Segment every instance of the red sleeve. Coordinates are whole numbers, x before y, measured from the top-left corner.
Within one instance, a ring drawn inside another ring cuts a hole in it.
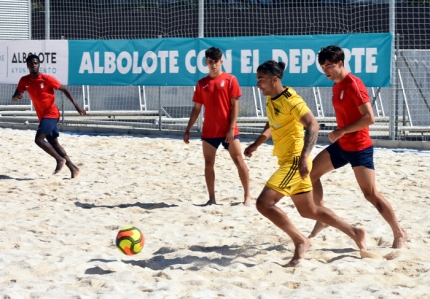
[[[19,81],[17,88],[16,88],[19,92],[24,93],[26,90],[25,77],[21,77],[21,79]]]
[[[194,102],[198,103],[203,104],[203,98],[201,96],[201,90],[199,82],[200,83],[199,81],[196,85],[193,97],[193,102]]]
[[[352,85],[352,96],[357,107],[359,107],[365,103],[371,102],[366,88],[362,82],[360,81],[358,82],[353,82]]]
[[[232,76],[230,84],[230,99],[237,98],[241,97],[242,95],[240,87],[237,80],[235,76]]]
[[[62,85],[54,76],[46,75],[47,79],[47,80],[52,87],[56,90],[58,90],[61,86]]]

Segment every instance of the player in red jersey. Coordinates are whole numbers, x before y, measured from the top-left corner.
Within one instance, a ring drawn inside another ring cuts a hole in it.
[[[360,79],[347,71],[344,66],[344,52],[339,46],[329,46],[321,49],[318,55],[318,61],[325,75],[331,80],[335,82],[332,88],[332,103],[335,111],[338,128],[327,135],[332,144],[322,151],[314,158],[311,176],[314,200],[317,205],[324,205],[322,185],[320,179],[324,174],[350,163],[359,186],[367,200],[374,205],[377,210],[390,226],[394,235],[393,248],[401,248],[408,238],[407,234],[400,225],[391,205],[376,189],[374,164],[373,159],[373,144],[369,134],[369,125],[374,124],[374,115],[366,87]],[[321,222],[317,222],[309,237],[314,237],[328,225]]]
[[[11,101],[16,102],[23,98],[23,93],[27,91],[35,109],[39,120],[39,125],[35,139],[35,143],[54,158],[57,163],[54,174],[59,173],[65,164],[70,169],[72,178],[77,177],[80,171],[78,167],[74,165],[63,148],[58,142],[59,132],[57,125],[60,115],[58,108],[55,104],[55,98],[54,89],[62,91],[73,104],[80,115],[86,115],[86,111],[78,105],[66,87],[59,82],[55,77],[45,74],[39,72],[40,66],[40,61],[38,55],[31,55],[27,57],[26,61],[30,74],[22,77],[19,82]]]
[[[188,145],[190,136],[190,131],[197,119],[203,106],[205,107],[203,128],[201,137],[202,141],[203,153],[205,161],[205,175],[206,183],[209,195],[209,200],[206,205],[216,204],[215,193],[215,177],[214,166],[216,153],[220,143],[228,151],[238,170],[239,175],[244,191],[244,206],[251,206],[251,201],[248,169],[243,158],[239,138],[239,131],[236,123],[239,111],[239,98],[242,94],[237,80],[233,75],[223,72],[221,68],[222,62],[222,53],[220,49],[212,47],[205,51],[206,63],[209,70],[209,75],[199,80],[197,84],[193,98],[194,104],[186,130],[183,137],[184,142]]]

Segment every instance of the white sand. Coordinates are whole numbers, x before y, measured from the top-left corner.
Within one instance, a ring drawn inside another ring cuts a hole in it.
[[[295,268],[282,268],[291,258],[293,247],[290,238],[252,208],[242,207],[243,193],[237,172],[226,151],[219,150],[216,163],[216,185],[218,206],[200,207],[207,199],[200,139],[194,139],[186,146],[180,138],[161,138],[117,136],[60,135],[60,142],[82,173],[72,181],[66,168],[57,176],[51,175],[56,162],[33,143],[35,131],[1,129],[0,193],[2,205],[0,216],[0,298],[286,298],[429,298],[430,274],[430,155],[425,153],[396,153],[391,150],[375,151],[378,189],[391,203],[403,227],[408,231],[410,239],[401,250],[390,249],[393,239],[391,229],[374,208],[362,196],[349,167],[329,173],[323,180],[327,206],[353,225],[364,226],[367,230],[368,249],[375,257],[362,259],[353,241],[337,230],[328,228],[314,239],[305,259]],[[265,182],[276,168],[276,159],[271,155],[272,145],[264,144],[248,161],[254,202]],[[143,251],[131,258],[122,254],[113,245],[119,227],[133,225],[144,231],[146,242]],[[306,236],[313,227],[313,221],[301,218],[288,197],[278,204]],[[314,150],[313,155],[321,151],[320,147]]]

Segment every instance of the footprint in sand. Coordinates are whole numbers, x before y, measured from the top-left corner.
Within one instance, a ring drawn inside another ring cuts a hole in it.
[[[383,257],[379,255],[365,250],[361,250],[360,253],[361,258],[379,259],[383,259]]]
[[[395,250],[397,251],[394,251],[390,253],[385,255],[384,258],[387,260],[392,260],[396,258],[400,255],[400,251],[399,250]]]

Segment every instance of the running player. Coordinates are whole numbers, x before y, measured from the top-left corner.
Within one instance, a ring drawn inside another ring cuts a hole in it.
[[[55,77],[45,74],[39,72],[40,66],[40,61],[38,55],[29,55],[26,60],[27,66],[29,70],[30,74],[23,76],[20,80],[11,101],[16,102],[23,98],[25,90],[29,93],[30,98],[36,111],[39,121],[39,126],[36,133],[35,140],[36,144],[56,160],[56,167],[53,174],[59,173],[65,165],[71,170],[71,178],[76,178],[81,170],[74,165],[63,148],[58,142],[59,132],[57,125],[60,115],[58,108],[55,104],[55,98],[54,89],[62,91],[73,104],[80,115],[86,115],[86,111],[78,105],[66,87],[59,82]]]
[[[313,186],[313,195],[315,202],[319,207],[324,205],[322,185],[320,179],[323,175],[333,170],[350,164],[353,170],[356,179],[364,196],[378,211],[391,227],[394,237],[392,248],[401,248],[408,239],[408,235],[400,225],[391,205],[376,189],[374,164],[373,159],[373,143],[369,134],[369,125],[374,123],[375,118],[366,87],[360,79],[349,72],[344,66],[345,54],[340,47],[332,45],[321,49],[318,55],[318,61],[328,79],[335,82],[332,88],[332,101],[338,126],[333,132],[329,133],[328,137],[332,144],[318,154],[313,161],[314,166],[311,173],[311,178]],[[327,225],[322,221],[317,221],[310,236],[315,237]]]
[[[257,68],[257,86],[266,97],[266,109],[268,120],[262,133],[255,142],[246,148],[244,153],[247,157],[251,157],[253,152],[271,136],[274,144],[273,154],[278,158],[279,169],[270,177],[258,198],[256,203],[258,211],[291,237],[295,246],[293,258],[286,266],[291,267],[296,266],[305,254],[311,244],[310,239],[304,236],[294,225],[286,214],[275,204],[285,196],[290,196],[301,216],[307,218],[322,221],[340,230],[352,238],[360,250],[366,250],[365,229],[351,226],[327,208],[315,205],[312,195],[312,186],[309,175],[312,167],[312,162],[310,156],[311,151],[317,141],[319,125],[315,117],[302,98],[291,88],[282,86],[282,79],[286,63],[270,60],[265,62]]]

